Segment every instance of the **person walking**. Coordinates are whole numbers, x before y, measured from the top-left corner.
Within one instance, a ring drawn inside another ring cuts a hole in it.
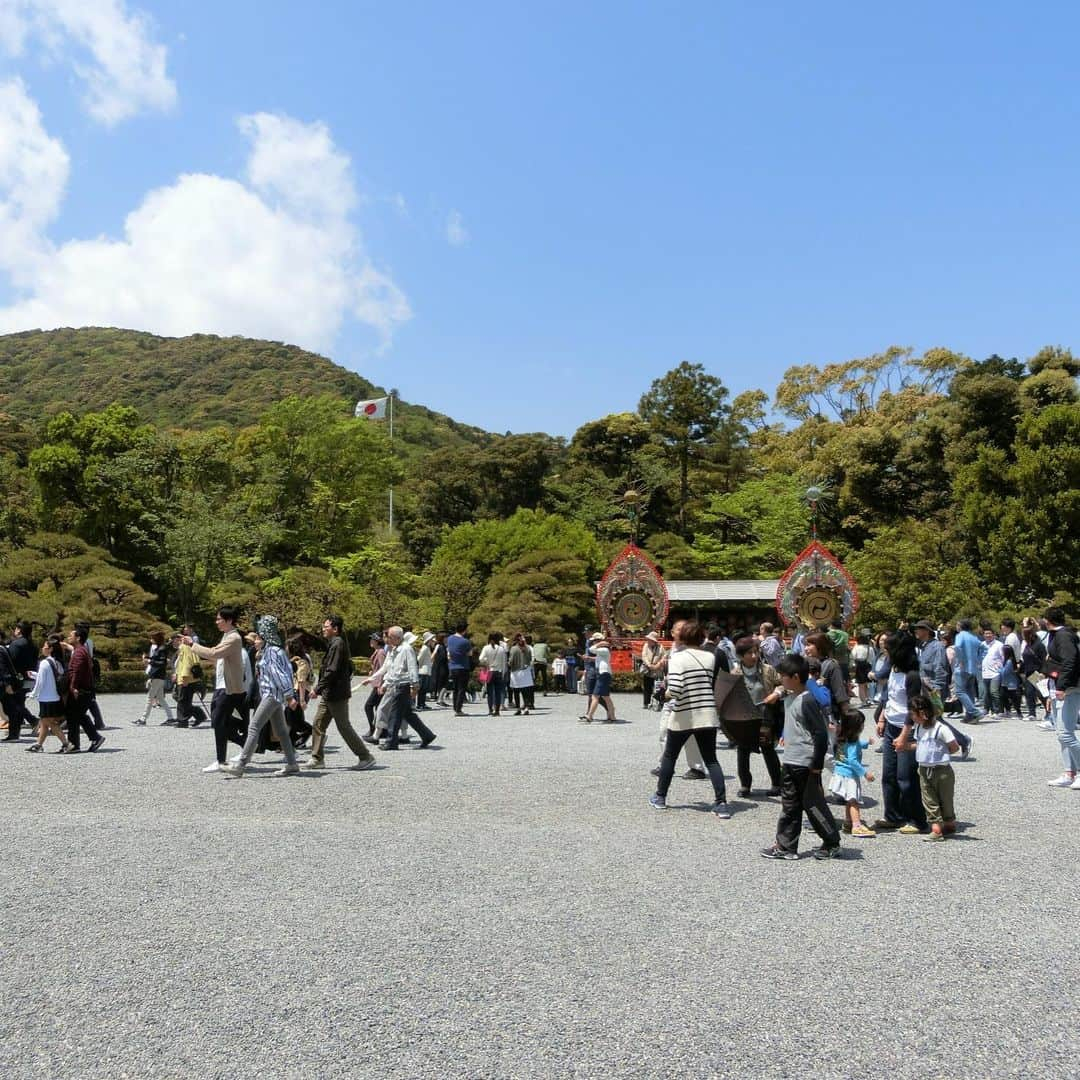
[[[92,698],[94,685],[91,656],[85,646],[86,630],[77,627],[70,634],[69,643],[73,648],[67,671],[67,696],[65,704],[69,741],[75,753],[80,749],[79,729],[85,730],[89,743],[89,752],[97,752],[106,740],[97,729],[89,714],[89,704]]]
[[[145,726],[154,707],[159,707],[164,710],[166,717],[165,723],[172,723],[174,719],[165,690],[169,656],[164,634],[158,630],[150,634],[149,652],[141,656],[145,666],[147,696],[143,715],[131,722],[137,726]]]
[[[813,694],[808,691],[809,663],[805,656],[793,654],[784,658],[776,669],[785,692],[784,705],[785,712],[784,733],[785,757],[782,769],[782,806],[774,843],[760,853],[766,858],[776,860],[796,860],[804,812],[823,844],[814,851],[814,859],[829,860],[840,853],[840,832],[825,800],[821,776],[829,741],[828,719]]]
[[[580,718],[583,722],[592,723],[596,710],[601,703],[605,709],[606,715],[605,723],[616,723],[615,710],[611,697],[612,676],[610,647],[602,632],[598,631],[591,634],[585,656],[591,656],[593,663],[593,684],[589,691],[589,703],[585,714]],[[704,634],[702,630],[698,645],[704,640]],[[710,665],[710,677],[713,670]]]
[[[387,751],[398,751],[400,726],[407,720],[410,726],[417,731],[420,741],[416,749],[424,749],[435,741],[436,736],[416,714],[412,707],[412,700],[418,690],[419,676],[416,654],[400,626],[393,626],[387,629],[387,643],[390,648],[384,668],[385,673],[382,682],[389,723],[386,740],[380,743],[380,748]]]
[[[671,653],[668,662],[665,716],[667,731],[655,793],[650,799],[650,805],[659,810],[667,809],[666,799],[679,754],[690,739],[694,739],[714,789],[713,814],[724,820],[731,816],[727,806],[724,775],[716,757],[716,741],[719,719],[713,689],[715,654],[701,648],[705,633],[697,621],[683,621],[673,626],[673,637],[680,648]]]
[[[1062,775],[1048,782],[1050,787],[1067,787],[1080,791],[1080,742],[1077,737],[1078,717],[1080,713],[1080,652],[1076,630],[1066,624],[1064,612],[1060,608],[1052,607],[1045,612],[1044,618],[1048,632],[1046,671],[1052,682],[1051,700],[1063,765]]]
[[[242,638],[237,628],[238,612],[234,606],[222,605],[216,612],[215,621],[222,638],[216,646],[208,647],[198,642],[190,635],[185,635],[181,640],[192,649],[198,658],[215,662],[215,687],[211,707],[211,724],[214,732],[216,761],[203,769],[204,773],[219,772],[227,762],[227,753],[229,740],[243,746],[246,730],[238,727],[233,713],[244,708],[246,696],[244,654]]]
[[[303,764],[309,769],[324,769],[324,754],[327,735],[331,721],[336,723],[339,733],[349,748],[358,758],[357,769],[369,769],[375,762],[368,748],[352,727],[349,717],[349,700],[351,696],[352,664],[348,645],[343,635],[343,619],[337,615],[328,615],[323,622],[323,635],[327,642],[327,650],[312,697],[319,700],[313,724],[312,744],[310,758]]]
[[[184,643],[182,634],[178,633],[172,637],[172,644],[176,652],[174,667],[174,674],[177,690],[177,728],[188,728],[194,719],[194,727],[207,720],[203,708],[194,704],[195,687],[201,672],[197,657],[192,647]]]
[[[10,689],[4,698],[4,709],[8,717],[8,731],[3,741],[10,742],[18,741],[24,721],[31,729],[36,725],[36,721],[26,708],[27,693],[34,687],[34,676],[38,667],[37,650],[32,640],[32,628],[28,621],[19,621],[14,625],[11,639],[6,648],[14,674]]]
[[[53,635],[45,643],[43,657],[36,670],[29,699],[37,703],[39,714],[36,741],[26,748],[30,752],[39,753],[43,751],[45,740],[49,734],[55,734],[61,741],[60,753],[74,753],[79,751],[70,741],[64,730],[65,705],[59,689],[66,673],[63,664],[64,651],[59,636]]]
[[[264,727],[269,721],[286,760],[286,765],[272,775],[281,777],[298,774],[299,770],[292,740],[285,720],[284,707],[297,701],[292,666],[283,647],[277,620],[271,616],[262,616],[256,620],[255,642],[256,652],[256,674],[259,683],[260,699],[250,721],[243,748],[236,758],[222,767],[221,771],[234,778],[241,778],[255,751]]]

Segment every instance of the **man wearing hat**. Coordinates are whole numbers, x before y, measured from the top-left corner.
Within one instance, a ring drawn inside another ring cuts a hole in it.
[[[951,668],[944,643],[937,638],[935,627],[926,619],[916,622],[912,628],[917,644],[920,675],[925,686],[931,688],[938,696],[939,703],[943,704],[948,696]],[[961,747],[962,756],[967,759],[973,746],[973,739],[965,733],[952,725],[943,715],[941,720],[954,734]]]

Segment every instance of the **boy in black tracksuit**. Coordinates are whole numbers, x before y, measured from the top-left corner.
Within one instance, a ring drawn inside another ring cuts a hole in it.
[[[793,655],[786,658],[776,667],[785,690],[784,759],[781,788],[782,806],[774,845],[762,851],[763,856],[774,859],[797,859],[798,844],[804,810],[823,843],[814,853],[816,859],[830,859],[840,851],[840,836],[836,823],[826,803],[821,781],[821,774],[830,741],[827,718],[814,696],[807,691],[808,665],[803,656]]]

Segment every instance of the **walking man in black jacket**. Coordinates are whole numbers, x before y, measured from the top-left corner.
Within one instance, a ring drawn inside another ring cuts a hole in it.
[[[358,759],[355,769],[362,770],[373,767],[374,757],[352,726],[349,717],[349,699],[351,695],[352,663],[348,645],[342,634],[343,622],[340,616],[331,615],[324,618],[323,634],[327,641],[327,650],[312,697],[319,699],[313,725],[311,757],[303,766],[317,770],[324,767],[324,748],[331,719],[336,723],[342,738]]]
[[[36,725],[36,718],[28,712],[25,705],[30,673],[36,671],[38,663],[37,651],[31,639],[31,625],[27,622],[21,621],[15,625],[12,638],[6,649],[14,675],[9,685],[10,691],[4,694],[4,709],[8,717],[8,731],[3,741],[17,741],[20,737],[22,722],[26,722],[31,729]]]

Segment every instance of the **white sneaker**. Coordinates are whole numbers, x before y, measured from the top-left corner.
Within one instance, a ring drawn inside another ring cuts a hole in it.
[[[1048,786],[1062,788],[1071,788],[1076,786],[1076,780],[1074,776],[1066,773],[1055,779],[1048,781]]]
[[[1052,731],[1056,728],[1053,722],[1049,720],[1044,720],[1037,726],[1041,729],[1047,731]]]
[[[1080,790],[1080,776],[1079,774],[1070,786],[1072,790]]]
[[[286,766],[273,772],[271,776],[278,777],[285,777],[299,774],[300,770],[298,766],[290,766],[286,765]]]
[[[236,754],[228,759],[228,764],[235,765],[241,763],[242,754]]]
[[[240,778],[244,775],[244,765],[237,763],[230,763],[220,767],[220,771],[231,777]]]
[[[216,761],[202,770],[203,773],[212,773],[222,771],[224,767]]]

